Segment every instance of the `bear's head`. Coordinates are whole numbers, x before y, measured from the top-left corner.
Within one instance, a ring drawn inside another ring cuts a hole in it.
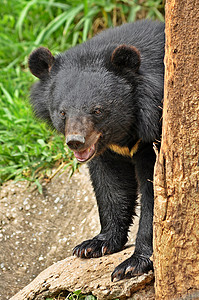
[[[31,102],[36,115],[49,123],[60,132],[65,135],[67,145],[73,150],[78,161],[83,162],[87,161],[96,155],[101,153],[112,145],[123,146],[131,148],[141,137],[139,131],[139,95],[140,91],[137,88],[142,80],[142,76],[139,72],[141,61],[140,53],[135,47],[128,45],[120,45],[108,50],[104,53],[95,51],[93,52],[80,45],[61,54],[54,58],[48,49],[41,47],[32,52],[29,58],[29,67],[32,73],[41,80],[33,86],[31,97]]]

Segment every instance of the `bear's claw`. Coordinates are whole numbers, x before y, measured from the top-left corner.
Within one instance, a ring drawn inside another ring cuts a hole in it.
[[[140,275],[146,273],[147,273],[151,270],[153,270],[153,264],[149,257],[143,255],[139,255],[133,254],[131,257],[126,260],[116,267],[111,276],[111,281],[115,280],[113,279],[120,280],[126,278],[130,278],[134,276]]]
[[[80,244],[76,246],[73,250],[73,255],[76,255],[77,257],[84,258],[95,258],[99,257],[116,252],[120,251],[121,249],[121,247],[118,248],[118,245],[117,247],[110,241],[112,240],[100,240],[96,238],[92,238],[94,239],[87,240]]]

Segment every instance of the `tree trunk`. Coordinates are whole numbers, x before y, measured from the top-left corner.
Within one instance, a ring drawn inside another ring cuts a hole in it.
[[[199,299],[199,156],[199,122],[198,118],[199,114],[199,0],[169,0],[166,5],[166,36],[165,73],[165,90],[163,114],[163,128],[161,149],[156,162],[154,181],[155,196],[154,219],[154,262],[156,283],[155,283],[156,299],[178,299],[190,293],[195,299]]]

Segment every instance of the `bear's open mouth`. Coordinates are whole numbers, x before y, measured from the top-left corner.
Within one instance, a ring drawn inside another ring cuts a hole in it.
[[[96,148],[94,143],[93,145],[86,149],[82,151],[73,151],[74,153],[74,155],[78,161],[82,163],[82,162],[86,162],[87,161],[93,157],[96,151]]]

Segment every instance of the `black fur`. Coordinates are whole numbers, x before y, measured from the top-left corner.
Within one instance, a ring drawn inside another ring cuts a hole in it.
[[[118,266],[112,274],[112,280],[141,274],[154,268],[150,258],[152,254],[153,218],[153,172],[155,160],[155,154],[153,150],[153,142],[160,139],[161,129],[161,108],[163,96],[163,87],[164,67],[163,63],[164,51],[164,24],[150,21],[139,21],[105,31],[88,41],[59,55],[54,58],[44,47],[34,51],[29,58],[31,72],[41,79],[32,89],[31,102],[36,115],[46,121],[66,136],[68,143],[79,161],[89,161],[88,165],[98,205],[101,225],[101,232],[94,238],[84,242],[74,248],[73,254],[84,258],[97,257],[121,250],[127,241],[128,230],[135,212],[137,194],[141,193],[141,214],[134,255]]]

